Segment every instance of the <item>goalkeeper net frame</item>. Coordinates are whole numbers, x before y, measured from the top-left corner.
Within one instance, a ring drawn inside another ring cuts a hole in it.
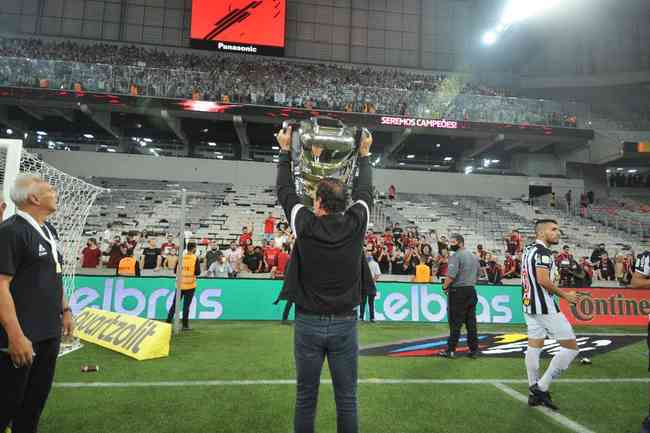
[[[60,241],[60,247],[63,251],[64,258],[63,269],[63,283],[66,296],[69,299],[75,289],[74,284],[75,271],[83,240],[84,227],[90,210],[99,194],[104,193],[106,189],[93,185],[61,171],[42,160],[38,155],[27,152],[23,148],[21,140],[11,140],[1,139],[0,144],[0,180],[4,197],[7,207],[4,217],[8,218],[16,212],[9,195],[15,179],[18,174],[34,174],[45,180],[55,188],[58,194],[58,211],[48,219],[56,228]]]

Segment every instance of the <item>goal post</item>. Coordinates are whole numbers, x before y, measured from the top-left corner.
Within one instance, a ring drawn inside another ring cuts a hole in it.
[[[0,139],[0,185],[2,188],[2,197],[6,204],[6,209],[4,215],[5,219],[11,216],[15,213],[15,207],[9,195],[14,180],[19,173],[21,154],[23,146],[22,140],[10,139]]]

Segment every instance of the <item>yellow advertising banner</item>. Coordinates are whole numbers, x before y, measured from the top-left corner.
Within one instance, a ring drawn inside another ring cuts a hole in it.
[[[106,311],[93,308],[85,308],[76,318],[76,334],[80,339],[109,349],[139,360],[146,360],[169,356],[172,328],[170,324],[145,319],[133,316]]]

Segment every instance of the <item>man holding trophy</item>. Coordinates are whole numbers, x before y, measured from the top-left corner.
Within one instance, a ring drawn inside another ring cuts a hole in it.
[[[358,433],[357,398],[358,339],[355,308],[361,303],[363,290],[368,286],[369,275],[363,245],[372,206],[372,174],[368,157],[372,139],[369,131],[347,127],[334,119],[313,118],[298,125],[286,125],[275,137],[281,147],[276,182],[278,199],[284,210],[296,239],[279,298],[296,304],[296,314],[294,340],[294,353],[297,377],[297,389],[294,428],[295,433],[312,433],[314,429],[318,391],[323,363],[326,356],[333,382],[337,414],[337,432],[342,433]],[[348,189],[353,183],[352,202],[350,206]],[[358,178],[354,178],[358,167]]]

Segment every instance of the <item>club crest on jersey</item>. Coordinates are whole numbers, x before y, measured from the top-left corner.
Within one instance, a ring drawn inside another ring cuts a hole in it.
[[[549,256],[542,256],[541,258],[541,262],[544,264],[550,264],[551,260]]]
[[[362,349],[359,353],[364,356],[387,356],[396,358],[413,357],[422,357],[435,356],[442,352],[447,350],[447,342],[446,338],[425,339],[403,343],[397,343]],[[482,334],[478,335],[479,345],[479,350],[482,356],[498,358],[520,358],[524,356],[528,345],[526,334],[512,333],[510,334]],[[580,353],[588,356],[605,353],[643,341],[646,337],[641,335],[637,336],[615,335],[583,335],[576,338]],[[546,339],[542,352],[542,357],[551,357],[560,349],[560,345],[555,340]],[[469,351],[465,338],[461,338],[456,351],[461,353]]]
[[[42,244],[39,244],[39,257],[47,256],[48,254],[48,252],[46,248],[44,248]]]

